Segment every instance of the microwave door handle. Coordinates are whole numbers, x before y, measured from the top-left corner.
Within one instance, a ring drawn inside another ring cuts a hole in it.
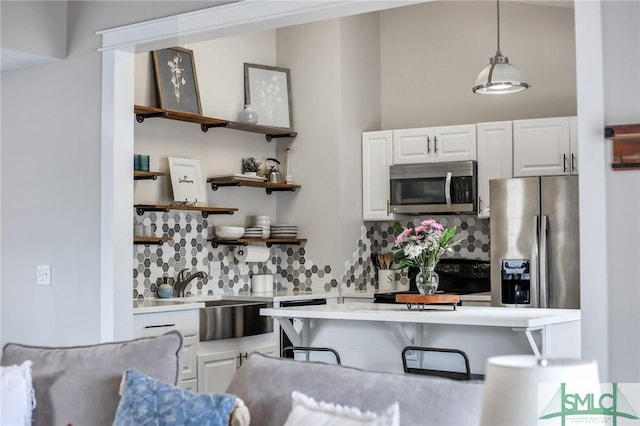
[[[445,195],[446,203],[449,208],[451,208],[452,204],[451,199],[451,184],[452,174],[451,172],[447,172],[445,182]]]

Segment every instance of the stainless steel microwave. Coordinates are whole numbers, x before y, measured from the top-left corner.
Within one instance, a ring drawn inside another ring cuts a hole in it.
[[[472,214],[477,213],[477,163],[473,161],[457,162],[408,164],[390,165],[390,212],[402,214]]]

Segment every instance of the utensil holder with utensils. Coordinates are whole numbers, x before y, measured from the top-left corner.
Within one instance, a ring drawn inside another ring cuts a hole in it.
[[[391,265],[393,257],[391,253],[372,253],[371,257],[375,267],[376,267],[378,276],[378,281],[377,285],[378,291],[395,291],[396,287],[395,270],[391,269]]]

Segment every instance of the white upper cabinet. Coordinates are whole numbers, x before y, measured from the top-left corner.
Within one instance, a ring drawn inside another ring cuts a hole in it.
[[[362,166],[363,178],[362,182],[363,188],[363,220],[378,220],[382,221],[394,219],[394,214],[389,213],[388,207],[390,198],[389,167],[392,163],[393,156],[392,139],[392,131],[376,131],[362,133]]]
[[[525,120],[518,120],[513,122],[513,173],[514,177],[573,174],[577,174],[577,152],[572,152],[572,145],[577,145],[575,126],[576,117],[557,117],[552,118]],[[575,140],[572,144],[572,135]],[[572,121],[574,128],[572,132]]]
[[[490,215],[490,203],[489,183],[490,179],[509,178],[513,177],[512,142],[513,138],[512,121],[503,122],[481,123],[477,124],[477,132],[478,202],[478,217],[487,219]]]
[[[466,125],[420,128],[393,130],[393,164],[402,164],[459,161],[476,160],[476,125]]]

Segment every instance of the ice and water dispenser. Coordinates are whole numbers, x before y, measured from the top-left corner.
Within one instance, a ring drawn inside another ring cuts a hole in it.
[[[501,300],[502,304],[530,304],[531,283],[530,268],[530,260],[526,259],[501,259]]]

